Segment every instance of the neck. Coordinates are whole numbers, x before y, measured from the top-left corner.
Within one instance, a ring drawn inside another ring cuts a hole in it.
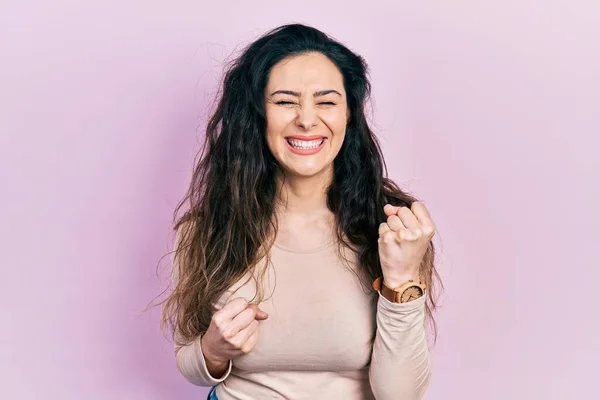
[[[328,240],[335,235],[335,215],[327,208],[327,196],[326,191],[332,179],[332,174],[321,174],[311,177],[286,176],[283,180],[283,175],[277,176],[277,198],[278,202],[276,212],[278,225],[277,229],[278,241],[291,247],[302,246],[314,247],[314,241],[321,243]]]
[[[277,177],[277,194],[279,213],[289,217],[319,217],[330,213],[327,206],[327,196],[326,191],[332,179],[332,172],[320,174],[310,177],[302,177],[286,175],[284,180],[283,173],[279,173]]]

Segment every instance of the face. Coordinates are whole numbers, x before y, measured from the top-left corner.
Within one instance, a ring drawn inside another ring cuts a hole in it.
[[[295,177],[307,177],[323,174],[333,174],[333,161],[339,152],[344,140],[347,122],[349,117],[342,75],[334,63],[320,53],[310,53],[282,60],[272,68],[265,92],[267,125],[267,142],[270,150],[286,174]]]

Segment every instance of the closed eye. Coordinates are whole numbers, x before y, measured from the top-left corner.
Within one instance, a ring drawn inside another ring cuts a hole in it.
[[[282,101],[278,101],[274,104],[281,105],[294,105],[297,103],[290,101],[280,100]],[[332,106],[336,105],[336,103],[334,102],[321,102],[317,104],[319,105]]]

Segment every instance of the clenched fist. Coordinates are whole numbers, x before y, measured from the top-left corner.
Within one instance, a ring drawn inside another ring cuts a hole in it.
[[[257,343],[259,321],[267,319],[268,315],[256,305],[250,304],[243,298],[236,298],[228,303],[220,310],[214,313],[210,326],[201,339],[201,345],[208,369],[212,376],[222,376],[227,370],[230,360],[250,352]]]
[[[436,229],[432,219],[424,203],[415,201],[410,208],[406,207],[399,207],[388,204],[384,205],[384,212],[387,217],[387,221],[380,224],[378,245],[380,260],[385,283],[391,287],[396,287],[411,279],[419,281],[419,268],[430,242],[435,234]]]

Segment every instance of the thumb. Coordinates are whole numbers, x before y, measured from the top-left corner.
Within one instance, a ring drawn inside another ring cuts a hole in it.
[[[259,306],[255,304],[250,304],[248,307],[255,309],[256,315],[255,319],[258,320],[264,320],[268,318],[268,314],[259,308]]]

